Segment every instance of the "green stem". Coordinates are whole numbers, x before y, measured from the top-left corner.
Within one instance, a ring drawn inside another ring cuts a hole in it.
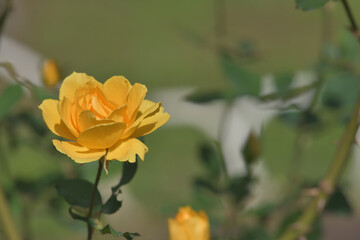
[[[345,10],[350,22],[351,26],[351,31],[356,34],[357,33],[359,29],[358,30],[358,26],[352,12],[350,7],[347,1],[348,0],[342,0],[342,4],[343,4]],[[358,35],[357,37],[359,38]]]
[[[277,92],[261,96],[259,98],[261,101],[266,102],[277,100],[281,100],[285,101],[300,96],[309,91],[313,89],[318,86],[319,82],[317,81],[312,83],[311,84],[296,88],[291,89],[289,90],[285,93],[284,94],[278,93]]]
[[[8,240],[19,240],[21,239],[19,234],[17,231],[15,222],[9,210],[10,209],[7,203],[1,184],[0,187],[0,222],[2,223],[3,229]]]
[[[346,128],[335,156],[331,165],[319,189],[319,192],[313,199],[309,204],[303,214],[296,223],[289,227],[285,233],[281,236],[280,240],[294,240],[306,234],[310,230],[310,226],[314,221],[323,208],[327,200],[336,186],[338,180],[345,166],[350,154],[351,150],[355,137],[356,132],[359,127],[360,98],[360,97],[359,95],[357,103],[352,115],[351,119]]]
[[[360,93],[357,102],[352,114],[352,116],[346,128],[335,155],[332,163],[325,177],[321,183],[319,188],[319,192],[312,200],[296,223],[289,227],[279,239],[282,240],[295,240],[308,233],[311,228],[311,225],[322,211],[328,199],[331,195],[349,158],[356,133],[359,127],[360,98]],[[342,0],[342,2],[348,17],[351,24],[351,30],[360,41],[357,25],[347,1],[348,0]]]
[[[95,198],[97,190],[101,175],[103,167],[104,162],[105,160],[105,156],[104,156],[98,160],[99,164],[95,181],[91,197],[90,201],[89,210],[87,218],[89,219],[92,217],[93,207],[94,209]],[[90,223],[89,221],[87,224],[88,236],[88,238],[86,239],[91,240],[92,238],[93,232],[93,228]]]

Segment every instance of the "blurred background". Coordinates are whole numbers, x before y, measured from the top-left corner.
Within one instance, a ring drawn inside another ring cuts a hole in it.
[[[264,106],[250,97],[237,97],[229,104],[226,100],[220,99],[202,104],[186,101],[186,96],[198,89],[213,90],[231,87],[219,63],[218,48],[219,43],[250,54],[251,58],[240,62],[246,69],[259,75],[264,83],[262,91],[272,91],[265,83],[284,73],[290,74],[292,80],[311,82],[314,78],[314,64],[318,61],[323,42],[324,30],[324,11],[320,10],[305,12],[296,9],[295,1],[266,0],[246,1],[226,0],[222,6],[218,0],[178,1],[157,0],[140,1],[108,0],[104,1],[84,0],[73,1],[37,0],[30,1],[15,0],[1,33],[0,46],[0,62],[11,62],[19,75],[28,79],[36,85],[42,86],[41,70],[44,59],[55,58],[63,78],[73,72],[84,72],[103,82],[114,75],[124,75],[133,83],[138,82],[146,85],[149,90],[148,98],[161,102],[172,117],[167,125],[144,138],[149,151],[144,162],[139,163],[138,172],[133,181],[122,190],[123,206],[119,212],[104,219],[120,231],[132,231],[142,233],[140,239],[167,239],[167,218],[175,216],[178,206],[189,205],[208,212],[212,225],[220,224],[223,218],[220,213],[225,208],[222,200],[207,192],[200,194],[194,186],[194,179],[207,173],[201,162],[200,146],[218,141],[223,145],[223,154],[231,176],[243,176],[246,171],[241,149],[252,128],[260,136],[262,147],[261,163],[256,166],[259,177],[252,192],[253,202],[247,202],[249,206],[264,202],[276,202],[289,189],[286,172],[291,168],[289,164],[296,135],[295,128],[285,124],[275,117],[279,111],[268,105]],[[32,132],[33,125],[23,124],[23,119],[31,118],[32,122],[41,129],[45,126],[38,108],[39,100],[29,101],[25,97],[2,124],[0,131],[2,158],[7,159],[6,164],[0,165],[1,181],[10,198],[11,207],[21,230],[28,233],[29,239],[82,239],[86,231],[83,223],[72,220],[66,210],[66,204],[56,196],[56,190],[51,186],[33,188],[48,179],[68,178],[77,174],[91,181],[95,178],[96,163],[79,166],[53,148],[51,141],[55,136],[48,131]],[[315,134],[304,146],[303,160],[296,167],[304,182],[316,182],[324,176],[334,153],[335,145],[343,130],[344,121],[326,125],[326,130]],[[352,161],[343,180],[346,187],[344,193],[353,213],[344,215],[327,214],[321,223],[324,231],[321,239],[358,239],[360,235],[359,224],[360,196],[358,176],[359,163]],[[346,28],[348,24],[340,4],[330,3],[328,7],[330,13],[325,23],[332,26],[326,29],[329,43],[345,42],[345,46],[353,46]],[[114,162],[110,167],[109,175],[102,177],[99,188],[104,196],[110,196],[110,187],[115,184],[121,173],[121,165]],[[4,89],[13,82],[5,69],[1,74],[0,89]],[[351,1],[355,16],[360,15],[360,2]],[[348,51],[358,61],[355,47]],[[14,190],[10,179],[15,179],[18,190]],[[113,239],[98,235],[96,239]],[[309,96],[297,101],[306,102]],[[56,95],[56,89],[51,91]]]

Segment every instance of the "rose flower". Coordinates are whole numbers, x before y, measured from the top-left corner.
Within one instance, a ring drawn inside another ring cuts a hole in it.
[[[43,117],[49,129],[55,134],[65,139],[52,141],[57,150],[65,154],[78,163],[85,163],[95,161],[106,154],[106,160],[114,160],[136,162],[136,154],[143,160],[148,148],[136,138],[149,134],[167,122],[170,118],[169,114],[165,113],[161,103],[156,103],[144,99],[147,91],[147,89],[144,85],[136,83],[132,86],[126,78],[121,76],[114,76],[109,79],[103,84],[98,82],[94,78],[83,73],[78,73],[74,72],[65,79],[62,83],[59,94],[59,100],[47,99],[43,101],[39,107],[42,111]]]
[[[199,211],[197,214],[191,207],[187,206],[179,209],[175,219],[168,219],[169,229],[169,240],[210,240],[210,230],[209,221],[207,216],[204,211]]]

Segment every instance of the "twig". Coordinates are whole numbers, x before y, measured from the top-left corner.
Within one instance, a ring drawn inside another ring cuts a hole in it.
[[[347,15],[351,24],[351,30],[355,33],[357,33],[359,31],[358,26],[355,19],[353,15],[350,7],[347,1],[348,0],[342,0],[343,5]],[[359,36],[356,37],[359,38]]]
[[[285,93],[279,93],[277,92],[265,95],[259,97],[260,100],[265,102],[277,100],[281,100],[285,101],[300,96],[305,93],[315,88],[319,84],[317,81],[312,83],[311,84],[296,88],[291,89],[289,90]]]

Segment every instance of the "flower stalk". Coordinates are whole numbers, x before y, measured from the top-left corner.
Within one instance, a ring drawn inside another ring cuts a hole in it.
[[[105,155],[98,160],[99,164],[95,181],[91,197],[90,202],[88,214],[87,216],[88,220],[87,226],[88,234],[88,238],[86,239],[91,240],[92,238],[93,232],[93,228],[90,223],[90,218],[92,217],[95,200],[95,198],[97,190],[101,175],[103,167],[103,164],[105,164],[105,160],[106,156]]]

